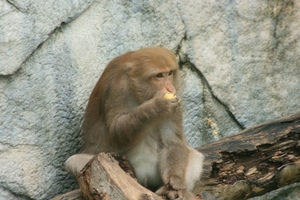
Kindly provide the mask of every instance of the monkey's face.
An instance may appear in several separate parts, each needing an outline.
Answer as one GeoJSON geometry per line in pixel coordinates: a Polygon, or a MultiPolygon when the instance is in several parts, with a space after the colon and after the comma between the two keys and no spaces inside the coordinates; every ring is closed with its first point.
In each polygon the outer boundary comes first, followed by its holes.
{"type": "Polygon", "coordinates": [[[131,84],[131,88],[134,94],[140,103],[148,100],[152,98],[156,95],[162,95],[166,93],[176,93],[176,88],[174,84],[177,80],[178,66],[176,58],[172,52],[166,49],[162,48],[152,48],[142,51],[141,50],[136,53],[134,53],[130,56],[130,60],[128,74],[131,84]]]}
{"type": "Polygon", "coordinates": [[[166,93],[171,93],[176,94],[176,90],[173,83],[174,83],[174,76],[176,73],[176,69],[171,69],[173,68],[166,67],[165,70],[162,70],[162,69],[158,71],[152,75],[151,76],[149,83],[153,88],[157,88],[154,90],[159,93],[165,94],[166,93]]]}

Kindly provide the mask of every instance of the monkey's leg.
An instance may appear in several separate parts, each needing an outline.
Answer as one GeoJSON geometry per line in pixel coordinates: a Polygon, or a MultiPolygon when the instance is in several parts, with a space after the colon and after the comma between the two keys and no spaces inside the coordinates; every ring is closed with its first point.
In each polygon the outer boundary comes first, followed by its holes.
{"type": "Polygon", "coordinates": [[[161,159],[161,163],[162,176],[164,181],[164,185],[160,189],[156,191],[156,193],[163,196],[167,196],[170,199],[179,199],[186,200],[193,199],[194,195],[189,191],[193,189],[195,184],[200,178],[202,170],[203,160],[204,156],[197,151],[189,147],[185,146],[179,146],[173,146],[168,148],[166,152],[163,152],[161,159]]]}
{"type": "Polygon", "coordinates": [[[189,193],[187,189],[187,185],[185,176],[187,168],[188,162],[189,149],[184,145],[180,143],[175,145],[165,146],[160,154],[159,163],[159,167],[161,172],[164,185],[155,192],[159,195],[165,196],[169,199],[173,200],[174,199],[190,199],[189,196],[192,197],[189,193]]]}

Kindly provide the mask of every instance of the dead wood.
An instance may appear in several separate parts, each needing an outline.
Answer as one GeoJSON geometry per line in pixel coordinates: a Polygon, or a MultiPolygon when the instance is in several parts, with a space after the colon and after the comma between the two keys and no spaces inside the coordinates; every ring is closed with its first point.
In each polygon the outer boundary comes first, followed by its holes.
{"type": "Polygon", "coordinates": [[[79,185],[84,197],[89,200],[107,199],[126,200],[145,200],[152,199],[161,200],[163,199],[152,192],[138,184],[137,180],[133,178],[128,174],[119,166],[119,162],[109,153],[100,153],[92,159],[85,167],[80,173],[78,179],[79,185]]]}
{"type": "Polygon", "coordinates": [[[258,196],[279,188],[296,182],[300,182],[300,113],[296,114],[248,128],[237,134],[197,148],[197,150],[201,152],[206,156],[205,161],[204,172],[201,180],[194,189],[194,193],[198,193],[202,191],[208,191],[220,199],[228,200],[241,199],[246,199],[251,197],[258,196]]]}
{"type": "Polygon", "coordinates": [[[83,197],[80,189],[76,189],[76,190],[71,191],[64,194],[59,195],[49,200],[84,200],[84,198],[83,197]]]}
{"type": "MultiPolygon", "coordinates": [[[[201,180],[196,186],[193,192],[198,195],[204,191],[212,194],[221,200],[239,200],[261,195],[276,189],[296,182],[300,182],[300,113],[248,128],[237,134],[197,148],[201,152],[205,155],[205,160],[204,171],[201,180]]],[[[101,153],[90,161],[80,173],[78,180],[83,196],[87,199],[127,199],[131,200],[136,199],[162,199],[162,198],[138,184],[136,180],[132,178],[120,168],[118,162],[109,154],[105,153],[101,153]]],[[[67,199],[65,200],[80,199],[76,198],[55,198],[55,200],[67,199]]]]}

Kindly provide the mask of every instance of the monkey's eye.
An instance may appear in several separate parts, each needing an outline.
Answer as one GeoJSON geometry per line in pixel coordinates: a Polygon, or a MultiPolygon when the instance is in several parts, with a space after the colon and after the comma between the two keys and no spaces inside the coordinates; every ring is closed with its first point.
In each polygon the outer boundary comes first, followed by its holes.
{"type": "Polygon", "coordinates": [[[158,78],[162,78],[164,76],[162,75],[164,74],[160,73],[155,76],[158,78]]]}
{"type": "Polygon", "coordinates": [[[168,74],[168,76],[171,76],[173,73],[173,71],[170,71],[168,74]]]}

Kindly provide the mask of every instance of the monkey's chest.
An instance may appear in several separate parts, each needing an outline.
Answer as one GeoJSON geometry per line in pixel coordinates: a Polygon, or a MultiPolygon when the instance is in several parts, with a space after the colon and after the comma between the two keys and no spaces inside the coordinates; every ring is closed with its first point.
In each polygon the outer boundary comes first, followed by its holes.
{"type": "Polygon", "coordinates": [[[163,183],[162,182],[158,168],[158,146],[157,142],[153,141],[145,140],[139,144],[132,149],[128,152],[126,154],[135,171],[136,175],[138,179],[139,183],[147,187],[154,187],[159,186],[163,183]]]}

